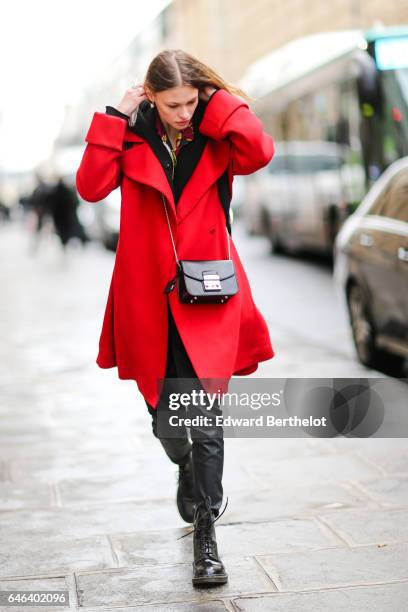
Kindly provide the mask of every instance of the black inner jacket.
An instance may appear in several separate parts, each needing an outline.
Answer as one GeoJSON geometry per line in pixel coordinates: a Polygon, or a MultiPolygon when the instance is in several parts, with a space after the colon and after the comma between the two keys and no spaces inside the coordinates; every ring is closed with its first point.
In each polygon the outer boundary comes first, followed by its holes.
{"type": "MultiPolygon", "coordinates": [[[[135,126],[129,126],[130,130],[146,139],[162,166],[173,193],[174,199],[176,205],[186,184],[198,163],[209,138],[198,131],[207,103],[200,99],[192,118],[194,137],[192,141],[187,143],[182,146],[177,156],[177,163],[174,170],[174,179],[172,179],[172,162],[168,151],[161,139],[156,129],[156,123],[157,111],[156,107],[151,107],[149,102],[144,99],[139,106],[135,126]]],[[[228,176],[227,171],[218,180],[218,190],[220,202],[225,214],[227,229],[231,235],[230,217],[229,213],[231,197],[228,184],[228,176]]],[[[118,116],[128,120],[129,117],[111,106],[106,106],[106,114],[118,116]]],[[[124,141],[124,149],[130,148],[134,143],[124,141]]]]}

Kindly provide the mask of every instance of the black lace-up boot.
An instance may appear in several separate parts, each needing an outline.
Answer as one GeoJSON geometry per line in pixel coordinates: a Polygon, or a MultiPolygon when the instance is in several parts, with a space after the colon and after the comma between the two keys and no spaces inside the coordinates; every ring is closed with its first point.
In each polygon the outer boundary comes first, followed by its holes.
{"type": "Polygon", "coordinates": [[[192,457],[192,452],[191,449],[187,456],[187,461],[183,464],[179,465],[177,497],[177,507],[181,517],[188,523],[193,523],[194,519],[195,504],[194,485],[194,475],[192,457]]]}
{"type": "Polygon", "coordinates": [[[218,553],[214,524],[221,515],[216,518],[211,507],[211,499],[208,497],[205,502],[197,505],[194,517],[194,551],[193,574],[192,582],[194,586],[207,586],[223,584],[228,581],[228,576],[218,553]]]}

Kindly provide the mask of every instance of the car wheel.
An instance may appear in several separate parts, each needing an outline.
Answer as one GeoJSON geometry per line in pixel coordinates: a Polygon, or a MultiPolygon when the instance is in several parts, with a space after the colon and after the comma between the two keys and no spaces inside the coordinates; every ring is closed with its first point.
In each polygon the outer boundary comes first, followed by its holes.
{"type": "Polygon", "coordinates": [[[285,250],[281,242],[278,237],[275,233],[270,233],[269,236],[270,253],[273,254],[282,254],[286,251],[285,250]]]}
{"type": "Polygon", "coordinates": [[[277,233],[273,230],[271,221],[267,212],[263,209],[262,217],[262,221],[263,233],[269,239],[270,254],[280,254],[284,253],[284,249],[279,238],[277,233]]]}
{"type": "Polygon", "coordinates": [[[375,329],[371,319],[364,294],[362,288],[355,284],[351,286],[348,295],[348,306],[353,339],[357,354],[360,361],[365,366],[383,371],[391,375],[398,375],[402,371],[405,360],[405,358],[376,347],[375,333],[375,329]]]}
{"type": "Polygon", "coordinates": [[[273,230],[271,226],[271,223],[268,219],[268,224],[267,235],[269,240],[270,254],[284,254],[285,250],[277,232],[273,230]]]}

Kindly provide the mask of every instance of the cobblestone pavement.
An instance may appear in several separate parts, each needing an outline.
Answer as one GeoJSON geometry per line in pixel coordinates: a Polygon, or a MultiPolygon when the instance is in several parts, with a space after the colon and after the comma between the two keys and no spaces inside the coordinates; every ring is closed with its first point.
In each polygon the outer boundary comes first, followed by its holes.
{"type": "MultiPolygon", "coordinates": [[[[18,225],[0,226],[1,277],[0,484],[0,590],[69,590],[71,609],[130,611],[218,612],[223,610],[291,612],[343,611],[398,612],[408,609],[408,451],[406,439],[226,439],[224,490],[229,499],[228,509],[217,524],[219,550],[229,573],[229,584],[199,591],[191,585],[192,537],[176,540],[190,529],[180,519],[175,506],[176,466],[170,463],[153,435],[145,404],[133,381],[119,381],[115,370],[99,370],[94,361],[113,260],[112,255],[93,243],[83,249],[72,245],[64,256],[53,235],[46,235],[35,253],[26,233],[18,225]]],[[[276,327],[272,337],[282,349],[278,357],[260,367],[261,376],[285,376],[290,365],[299,375],[310,376],[310,360],[358,376],[363,371],[353,360],[342,325],[333,330],[336,346],[323,334],[307,361],[295,334],[272,311],[267,313],[268,323],[275,316],[276,327]]],[[[279,273],[278,265],[262,259],[261,250],[240,234],[244,263],[251,274],[264,267],[279,273]]],[[[266,308],[267,296],[257,277],[253,291],[266,308]]],[[[13,611],[40,609],[16,606],[13,611]]]]}

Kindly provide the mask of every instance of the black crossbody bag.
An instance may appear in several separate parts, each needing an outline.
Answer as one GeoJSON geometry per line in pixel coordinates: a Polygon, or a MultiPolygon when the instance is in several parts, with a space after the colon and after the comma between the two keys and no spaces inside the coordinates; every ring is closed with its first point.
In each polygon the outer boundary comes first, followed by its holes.
{"type": "Polygon", "coordinates": [[[238,292],[238,285],[233,262],[230,256],[230,242],[227,228],[226,228],[228,251],[228,259],[224,260],[179,260],[177,255],[166,204],[162,194],[163,203],[165,211],[177,267],[177,274],[167,285],[165,289],[165,293],[172,291],[177,283],[178,298],[180,302],[193,304],[200,303],[224,303],[238,292]]]}

